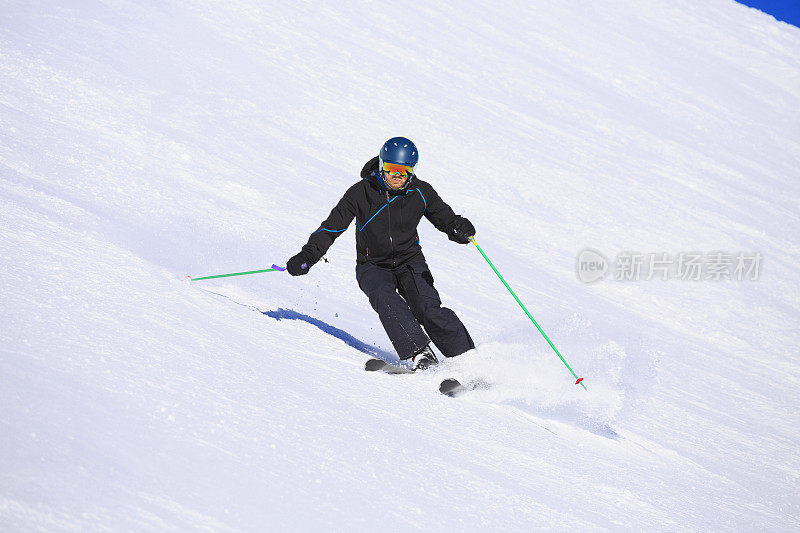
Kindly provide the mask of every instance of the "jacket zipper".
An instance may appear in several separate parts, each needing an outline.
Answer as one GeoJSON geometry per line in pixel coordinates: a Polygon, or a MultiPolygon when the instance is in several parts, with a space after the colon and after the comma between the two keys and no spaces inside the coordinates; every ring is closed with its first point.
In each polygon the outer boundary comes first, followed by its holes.
{"type": "Polygon", "coordinates": [[[395,256],[394,255],[393,240],[391,230],[391,206],[389,205],[389,196],[387,191],[387,203],[388,221],[389,226],[388,230],[389,236],[390,246],[392,262],[392,267],[396,266],[395,256]]]}

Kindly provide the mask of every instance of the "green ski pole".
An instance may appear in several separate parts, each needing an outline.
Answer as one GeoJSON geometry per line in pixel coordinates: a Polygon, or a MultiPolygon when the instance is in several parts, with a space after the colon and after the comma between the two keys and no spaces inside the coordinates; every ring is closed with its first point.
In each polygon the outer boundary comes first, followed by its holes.
{"type": "Polygon", "coordinates": [[[286,269],[273,264],[272,268],[259,270],[240,272],[225,274],[207,276],[195,278],[187,275],[185,279],[187,279],[190,281],[194,281],[210,279],[227,277],[245,275],[261,273],[277,271],[285,271],[286,269]]]}
{"type": "Polygon", "coordinates": [[[514,298],[538,330],[571,373],[576,379],[575,384],[579,384],[586,390],[583,379],[578,377],[536,321],[499,272],[475,240],[473,236],[468,238],[476,247],[486,261],[514,298]]]}

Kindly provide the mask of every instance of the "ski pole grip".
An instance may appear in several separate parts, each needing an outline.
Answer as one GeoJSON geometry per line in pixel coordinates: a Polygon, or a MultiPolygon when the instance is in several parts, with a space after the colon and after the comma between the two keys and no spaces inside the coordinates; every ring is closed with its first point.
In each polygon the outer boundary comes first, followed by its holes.
{"type": "Polygon", "coordinates": [[[279,271],[284,271],[287,269],[282,267],[281,267],[275,264],[272,264],[271,267],[272,268],[279,271]]]}

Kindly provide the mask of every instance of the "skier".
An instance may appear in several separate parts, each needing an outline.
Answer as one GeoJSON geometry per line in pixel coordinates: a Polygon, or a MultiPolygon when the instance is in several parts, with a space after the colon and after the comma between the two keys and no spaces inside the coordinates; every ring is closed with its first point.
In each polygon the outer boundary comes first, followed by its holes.
{"type": "Polygon", "coordinates": [[[420,156],[413,142],[403,137],[394,137],[383,144],[378,155],[367,162],[361,172],[361,180],[349,188],[327,218],[311,236],[300,252],[287,261],[286,268],[292,276],[303,275],[322,258],[335,239],[356,219],[355,233],[357,258],[356,277],[360,288],[368,297],[401,360],[412,359],[412,369],[421,370],[439,362],[429,344],[431,340],[445,357],[454,357],[476,347],[467,330],[454,311],[441,306],[440,296],[433,285],[433,278],[421,250],[417,227],[423,215],[438,229],[456,243],[469,244],[469,238],[475,234],[475,228],[469,220],[456,214],[439,196],[430,184],[419,179],[413,172],[420,156]]]}

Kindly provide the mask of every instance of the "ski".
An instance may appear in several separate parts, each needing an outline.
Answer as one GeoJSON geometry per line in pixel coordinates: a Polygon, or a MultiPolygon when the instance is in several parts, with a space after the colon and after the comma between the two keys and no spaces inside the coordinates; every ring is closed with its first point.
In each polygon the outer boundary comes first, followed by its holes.
{"type": "Polygon", "coordinates": [[[454,378],[449,378],[441,381],[439,388],[439,392],[449,397],[457,397],[476,389],[487,389],[491,386],[488,382],[481,380],[474,380],[462,383],[458,380],[454,378]]]}
{"type": "Polygon", "coordinates": [[[365,371],[374,372],[383,372],[389,374],[410,374],[415,373],[410,368],[387,362],[381,359],[373,358],[365,362],[365,371]]]}

